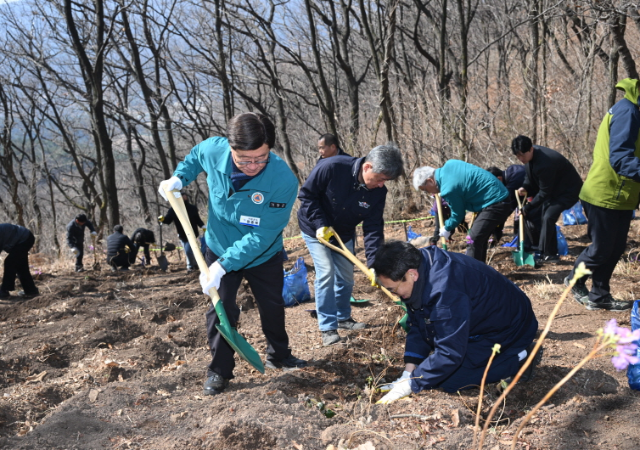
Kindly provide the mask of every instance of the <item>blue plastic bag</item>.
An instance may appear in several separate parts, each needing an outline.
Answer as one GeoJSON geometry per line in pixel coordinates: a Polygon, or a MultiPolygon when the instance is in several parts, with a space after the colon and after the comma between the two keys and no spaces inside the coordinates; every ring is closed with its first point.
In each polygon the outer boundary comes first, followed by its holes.
{"type": "Polygon", "coordinates": [[[407,237],[408,241],[412,241],[412,240],[422,236],[421,234],[416,233],[413,231],[411,226],[408,226],[407,233],[407,237]]]}
{"type": "Polygon", "coordinates": [[[518,236],[515,236],[511,242],[508,242],[502,245],[502,247],[512,247],[517,248],[519,245],[519,240],[518,236]]]}
{"type": "Polygon", "coordinates": [[[311,299],[307,278],[307,271],[303,257],[299,257],[290,271],[284,271],[284,284],[282,294],[284,300],[285,306],[292,306],[304,302],[310,301],[311,299]]]}
{"type": "Polygon", "coordinates": [[[556,224],[557,233],[558,253],[559,255],[564,256],[568,254],[568,245],[565,237],[561,231],[560,227],[556,224]]]}
{"type": "MultiPolygon", "coordinates": [[[[629,383],[630,388],[636,390],[640,390],[640,364],[630,365],[627,370],[627,375],[629,383]]],[[[640,300],[636,300],[631,311],[631,327],[633,331],[640,328],[640,300]]],[[[640,358],[640,341],[634,341],[639,347],[636,351],[636,356],[640,358]]]]}
{"type": "Polygon", "coordinates": [[[587,223],[587,219],[584,214],[582,206],[580,202],[577,202],[574,206],[562,212],[563,226],[576,225],[582,225],[587,223]]]}

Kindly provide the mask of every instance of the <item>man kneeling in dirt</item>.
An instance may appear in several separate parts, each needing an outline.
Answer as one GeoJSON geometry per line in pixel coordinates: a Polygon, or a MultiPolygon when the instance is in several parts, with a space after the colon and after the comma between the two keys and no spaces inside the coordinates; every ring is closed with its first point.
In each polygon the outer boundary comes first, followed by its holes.
{"type": "MultiPolygon", "coordinates": [[[[409,316],[410,328],[406,340],[404,359],[406,365],[402,376],[388,387],[391,391],[378,403],[388,403],[425,389],[439,388],[451,393],[467,388],[479,386],[494,345],[499,343],[501,348],[491,365],[486,382],[493,383],[516,374],[531,350],[538,325],[529,299],[515,284],[489,266],[462,254],[446,252],[434,246],[418,249],[406,242],[390,241],[379,248],[373,264],[379,283],[402,298],[409,316]]],[[[531,379],[534,363],[520,380],[531,379]]]]}
{"type": "Polygon", "coordinates": [[[119,270],[129,270],[129,266],[136,259],[131,259],[136,257],[132,252],[134,245],[132,241],[124,234],[122,225],[118,225],[114,226],[114,233],[107,237],[107,260],[113,271],[119,270]]]}

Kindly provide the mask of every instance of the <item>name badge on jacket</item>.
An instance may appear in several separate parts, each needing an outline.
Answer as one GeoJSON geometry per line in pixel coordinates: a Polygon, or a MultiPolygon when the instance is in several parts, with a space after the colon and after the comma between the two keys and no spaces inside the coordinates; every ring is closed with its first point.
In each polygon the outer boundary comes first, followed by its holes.
{"type": "Polygon", "coordinates": [[[254,227],[258,227],[260,224],[260,218],[243,215],[241,215],[239,221],[240,224],[242,225],[254,227]]]}

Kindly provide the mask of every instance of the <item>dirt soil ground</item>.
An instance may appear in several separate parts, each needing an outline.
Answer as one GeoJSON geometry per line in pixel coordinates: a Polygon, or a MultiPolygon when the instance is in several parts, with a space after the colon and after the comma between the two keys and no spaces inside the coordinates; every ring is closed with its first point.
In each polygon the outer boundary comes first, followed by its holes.
{"type": "MultiPolygon", "coordinates": [[[[268,371],[264,376],[240,359],[228,391],[219,396],[205,397],[201,391],[209,358],[205,332],[206,298],[201,294],[197,274],[188,274],[175,255],[166,274],[153,267],[112,274],[106,267],[77,274],[37,255],[32,260],[42,295],[26,301],[15,297],[0,303],[0,447],[10,449],[332,449],[472,449],[474,413],[479,392],[476,388],[453,396],[439,391],[423,392],[387,406],[374,404],[383,395],[369,388],[370,380],[379,383],[396,378],[401,372],[405,332],[395,325],[402,311],[357,273],[354,297],[371,301],[354,309],[354,318],[369,323],[365,331],[343,333],[343,343],[322,348],[317,324],[308,311],[313,302],[287,308],[287,325],[294,355],[311,361],[308,368],[290,372],[268,371]]],[[[640,409],[640,393],[629,389],[625,372],[616,373],[608,358],[599,358],[580,370],[525,427],[517,449],[640,449],[640,433],[637,420],[640,409]]],[[[612,317],[629,327],[630,312],[590,312],[570,298],[566,299],[545,343],[544,357],[533,381],[517,385],[500,409],[483,448],[495,450],[507,448],[524,414],[591,349],[596,330],[612,317]]],[[[562,282],[580,251],[588,244],[585,226],[564,227],[571,253],[559,262],[537,269],[514,266],[508,247],[492,251],[490,264],[520,286],[531,298],[541,329],[563,289],[562,282]]],[[[244,286],[238,294],[243,311],[239,330],[264,357],[265,344],[251,292],[244,286]]],[[[615,296],[628,300],[640,298],[640,263],[624,260],[617,267],[612,284],[615,296]]],[[[301,255],[310,268],[309,279],[313,293],[313,265],[301,238],[285,241],[291,263],[301,255]]],[[[490,385],[484,397],[484,415],[499,395],[497,385],[490,385]]],[[[628,250],[638,246],[639,222],[633,221],[628,250]]],[[[432,221],[413,222],[414,231],[431,235],[432,221]]],[[[389,226],[386,238],[404,238],[403,226],[389,226]]],[[[455,251],[462,251],[463,236],[456,234],[455,251]]],[[[361,237],[358,241],[358,256],[364,260],[361,237]]]]}

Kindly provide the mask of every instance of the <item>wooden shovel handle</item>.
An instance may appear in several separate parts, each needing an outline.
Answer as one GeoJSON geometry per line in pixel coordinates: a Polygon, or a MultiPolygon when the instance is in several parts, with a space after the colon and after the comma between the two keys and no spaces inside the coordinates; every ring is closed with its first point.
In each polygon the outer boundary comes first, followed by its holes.
{"type": "MultiPolygon", "coordinates": [[[[333,231],[334,236],[340,245],[340,248],[330,243],[322,237],[318,238],[319,242],[320,242],[332,250],[337,252],[341,254],[351,261],[354,265],[358,267],[363,273],[369,277],[371,274],[369,268],[363,263],[352,253],[346,247],[341,239],[337,233],[333,228],[329,228],[333,231]]],[[[388,296],[394,301],[398,301],[400,299],[393,294],[387,289],[383,286],[379,284],[380,289],[388,296]]]]}
{"type": "MultiPolygon", "coordinates": [[[[192,228],[185,205],[180,192],[176,190],[172,191],[163,188],[170,204],[177,216],[187,237],[200,271],[206,274],[207,278],[209,277],[209,270],[192,228]]],[[[220,298],[216,289],[211,287],[209,294],[215,307],[220,298]]]]}

